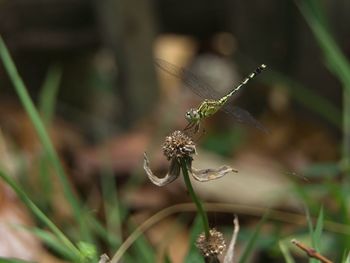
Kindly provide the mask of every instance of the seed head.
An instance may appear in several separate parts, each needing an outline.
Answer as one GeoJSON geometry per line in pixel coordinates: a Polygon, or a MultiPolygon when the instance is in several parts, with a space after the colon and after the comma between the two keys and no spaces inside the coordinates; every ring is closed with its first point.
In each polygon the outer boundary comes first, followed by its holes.
{"type": "Polygon", "coordinates": [[[163,153],[167,158],[169,160],[176,158],[190,157],[192,155],[196,153],[196,150],[195,145],[191,138],[184,134],[183,132],[179,131],[175,131],[170,135],[166,137],[165,142],[164,142],[162,147],[163,151],[163,153]]]}
{"type": "Polygon", "coordinates": [[[214,256],[216,256],[222,254],[226,247],[226,244],[222,233],[221,233],[214,228],[209,231],[210,235],[207,239],[204,233],[200,234],[196,241],[196,245],[197,247],[205,257],[214,256]]]}

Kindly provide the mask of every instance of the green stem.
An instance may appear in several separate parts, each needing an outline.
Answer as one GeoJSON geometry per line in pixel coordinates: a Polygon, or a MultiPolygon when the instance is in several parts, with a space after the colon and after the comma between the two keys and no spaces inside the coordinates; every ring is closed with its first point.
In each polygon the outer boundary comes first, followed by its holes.
{"type": "Polygon", "coordinates": [[[204,210],[202,204],[200,200],[197,196],[192,186],[189,176],[187,162],[184,158],[180,158],[181,167],[185,183],[188,191],[197,208],[198,212],[202,218],[203,226],[206,238],[209,238],[210,235],[209,230],[209,225],[207,215],[204,210]]]}

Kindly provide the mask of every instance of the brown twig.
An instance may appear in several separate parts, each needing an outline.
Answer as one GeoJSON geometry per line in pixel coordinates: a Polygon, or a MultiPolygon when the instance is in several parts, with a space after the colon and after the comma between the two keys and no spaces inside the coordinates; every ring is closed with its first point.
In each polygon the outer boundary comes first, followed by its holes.
{"type": "Polygon", "coordinates": [[[323,256],[319,253],[313,248],[307,246],[301,242],[295,239],[294,239],[290,241],[292,242],[292,243],[305,252],[306,252],[309,257],[312,258],[318,259],[320,262],[327,263],[334,263],[328,259],[327,258],[323,256]]]}
{"type": "Polygon", "coordinates": [[[234,262],[234,250],[237,239],[238,233],[240,228],[239,225],[238,217],[236,214],[233,221],[234,226],[233,235],[231,241],[227,250],[227,252],[224,259],[224,263],[230,263],[234,262]]]}

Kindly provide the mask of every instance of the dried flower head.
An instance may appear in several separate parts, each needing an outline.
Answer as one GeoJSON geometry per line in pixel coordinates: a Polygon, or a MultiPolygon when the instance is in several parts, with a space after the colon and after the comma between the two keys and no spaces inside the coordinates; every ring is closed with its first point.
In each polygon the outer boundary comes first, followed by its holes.
{"type": "Polygon", "coordinates": [[[222,233],[221,233],[214,228],[209,231],[209,236],[207,239],[204,233],[200,234],[196,241],[196,245],[197,247],[205,257],[216,256],[222,254],[226,247],[226,244],[222,233]]]}
{"type": "Polygon", "coordinates": [[[172,182],[177,179],[180,174],[181,160],[183,158],[186,162],[188,171],[196,181],[205,182],[217,179],[222,177],[231,172],[238,172],[231,167],[225,165],[220,167],[217,169],[207,168],[209,169],[197,169],[192,166],[192,155],[196,154],[196,148],[194,143],[190,137],[180,131],[175,131],[170,135],[166,137],[162,147],[163,152],[166,157],[170,162],[169,168],[167,173],[163,177],[159,177],[154,174],[150,168],[148,158],[146,153],[144,153],[144,163],[143,167],[147,175],[154,185],[163,186],[168,184],[172,182]]]}
{"type": "Polygon", "coordinates": [[[166,137],[162,147],[163,151],[163,153],[169,161],[170,160],[174,158],[179,158],[188,157],[196,153],[196,150],[195,145],[191,138],[182,132],[177,130],[178,131],[175,131],[170,135],[166,137]]]}

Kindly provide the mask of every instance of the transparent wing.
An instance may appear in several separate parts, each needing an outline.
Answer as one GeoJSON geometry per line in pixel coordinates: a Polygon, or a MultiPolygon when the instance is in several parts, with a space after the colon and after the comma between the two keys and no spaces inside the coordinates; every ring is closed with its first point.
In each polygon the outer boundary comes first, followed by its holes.
{"type": "Polygon", "coordinates": [[[268,129],[265,127],[257,120],[247,111],[238,107],[234,106],[230,104],[226,104],[220,109],[223,111],[228,114],[232,117],[238,122],[242,123],[243,124],[249,125],[258,129],[264,132],[265,133],[269,133],[268,129]]]}
{"type": "Polygon", "coordinates": [[[160,59],[156,59],[155,61],[155,65],[159,68],[172,75],[183,80],[184,85],[190,89],[196,94],[201,97],[205,99],[213,99],[217,100],[223,96],[220,94],[209,85],[199,78],[194,74],[188,70],[184,69],[185,68],[178,67],[164,60],[160,59]]]}
{"type": "MultiPolygon", "coordinates": [[[[196,94],[201,97],[205,99],[212,99],[217,100],[223,97],[215,90],[209,85],[199,78],[194,74],[188,70],[174,65],[164,60],[160,59],[155,59],[155,65],[169,74],[174,76],[183,80],[184,85],[192,90],[196,94]]],[[[247,111],[238,107],[232,106],[232,101],[240,94],[240,90],[232,96],[221,109],[232,117],[238,122],[254,127],[268,134],[268,130],[247,111]]]]}

